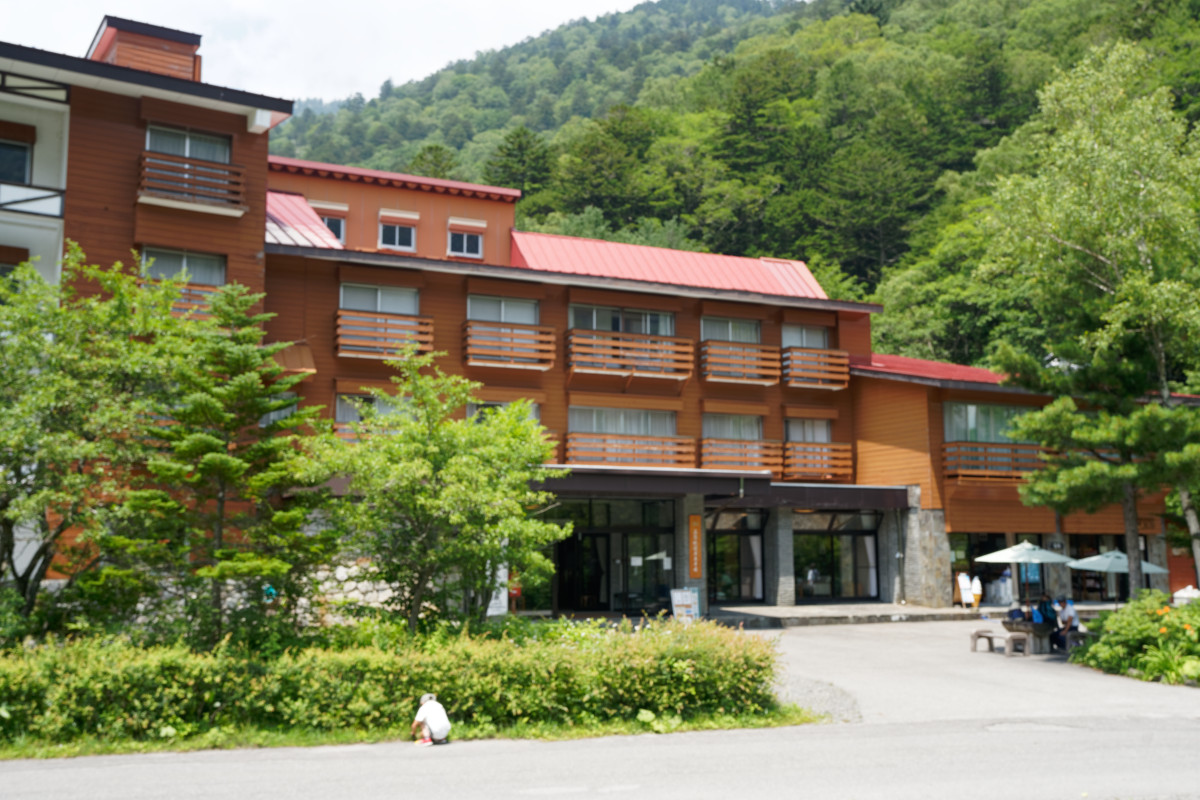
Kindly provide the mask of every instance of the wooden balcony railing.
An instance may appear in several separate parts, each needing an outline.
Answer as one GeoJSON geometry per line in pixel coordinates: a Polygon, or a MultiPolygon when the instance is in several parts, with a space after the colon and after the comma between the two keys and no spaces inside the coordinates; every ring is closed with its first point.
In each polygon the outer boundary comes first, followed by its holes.
{"type": "Polygon", "coordinates": [[[0,182],[0,210],[13,211],[49,217],[63,217],[63,190],[16,183],[0,182]]]}
{"type": "Polygon", "coordinates": [[[565,459],[567,464],[635,464],[651,466],[694,468],[696,461],[696,444],[694,439],[686,437],[663,437],[598,433],[567,433],[565,459]]]}
{"type": "Polygon", "coordinates": [[[1022,479],[1025,474],[1042,466],[1040,455],[1042,448],[1036,445],[1012,443],[958,442],[943,443],[943,469],[946,477],[964,477],[1014,481],[1022,479]]]}
{"type": "Polygon", "coordinates": [[[640,334],[572,329],[567,333],[567,354],[568,366],[573,372],[617,375],[630,377],[639,376],[677,380],[687,380],[693,375],[695,358],[693,340],[683,338],[640,334]]]}
{"type": "Polygon", "coordinates": [[[812,388],[834,390],[845,389],[849,383],[849,352],[836,350],[797,348],[785,348],[782,355],[783,375],[786,386],[797,388],[812,388]]]}
{"type": "Polygon", "coordinates": [[[713,382],[748,383],[762,385],[772,385],[779,382],[781,371],[780,348],[772,346],[707,340],[701,344],[701,360],[704,379],[713,382]]]}
{"type": "Polygon", "coordinates": [[[464,325],[464,358],[468,365],[529,369],[545,371],[554,367],[556,346],[554,329],[550,327],[476,321],[467,321],[464,325]]]}
{"type": "Polygon", "coordinates": [[[158,204],[198,206],[202,209],[240,217],[246,210],[245,197],[245,168],[239,165],[227,164],[147,151],[140,155],[139,201],[158,204]]]}
{"type": "Polygon", "coordinates": [[[781,475],[783,464],[783,447],[781,442],[754,440],[703,439],[701,445],[701,468],[708,469],[743,470],[770,470],[775,477],[781,475]]]}
{"type": "Polygon", "coordinates": [[[790,442],[785,445],[784,453],[783,474],[784,480],[793,481],[831,481],[848,482],[853,479],[853,466],[852,445],[848,443],[818,443],[790,442]]]}
{"type": "Polygon", "coordinates": [[[433,335],[433,320],[428,318],[381,312],[373,312],[339,309],[336,316],[336,354],[340,357],[382,359],[395,358],[401,348],[414,344],[418,353],[431,352],[433,335]]]}
{"type": "MultiPolygon", "coordinates": [[[[210,318],[211,296],[219,290],[219,286],[191,283],[179,285],[180,297],[172,306],[171,313],[175,316],[182,316],[188,314],[195,318],[206,319],[210,318]]],[[[139,283],[144,284],[156,281],[156,278],[142,278],[139,283]]]]}

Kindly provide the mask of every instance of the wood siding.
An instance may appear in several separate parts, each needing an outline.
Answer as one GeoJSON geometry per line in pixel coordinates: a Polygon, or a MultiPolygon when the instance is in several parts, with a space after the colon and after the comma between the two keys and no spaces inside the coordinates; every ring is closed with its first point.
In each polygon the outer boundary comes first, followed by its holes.
{"type": "Polygon", "coordinates": [[[480,263],[505,266],[511,263],[511,232],[514,222],[515,204],[435,192],[388,187],[356,181],[302,175],[277,170],[270,172],[270,189],[300,193],[315,203],[334,203],[348,206],[347,212],[316,209],[318,214],[345,218],[345,245],[347,249],[374,252],[396,252],[423,258],[480,263]],[[379,230],[381,208],[419,214],[419,220],[393,220],[416,229],[415,252],[395,251],[380,247],[379,230]],[[447,257],[450,217],[486,221],[486,228],[455,226],[455,230],[481,233],[483,246],[482,259],[447,257]]]}
{"type": "MultiPolygon", "coordinates": [[[[562,441],[566,432],[569,403],[603,405],[676,410],[677,436],[701,439],[704,408],[763,411],[763,439],[782,443],[785,437],[784,408],[810,409],[810,415],[831,419],[834,442],[850,442],[854,431],[851,393],[736,384],[711,384],[695,379],[684,382],[648,376],[569,375],[564,363],[569,300],[579,291],[548,284],[535,285],[491,279],[481,285],[479,278],[380,267],[352,266],[275,254],[268,257],[266,310],[277,315],[268,325],[270,340],[306,341],[311,347],[317,372],[300,386],[307,404],[321,404],[331,417],[339,386],[385,379],[390,373],[387,365],[362,359],[337,358],[334,346],[334,325],[341,281],[419,288],[419,316],[434,318],[433,349],[445,353],[438,362],[446,372],[462,374],[485,384],[484,396],[503,397],[527,396],[539,402],[541,422],[562,441]],[[464,365],[462,332],[468,292],[485,287],[490,296],[538,297],[540,324],[556,333],[554,366],[546,371],[464,365]]],[[[702,301],[672,297],[677,335],[699,344],[702,301]]],[[[605,292],[605,298],[630,308],[659,309],[661,296],[605,292]]],[[[768,329],[777,344],[779,309],[742,303],[736,310],[742,316],[774,319],[768,329]]]]}
{"type": "Polygon", "coordinates": [[[244,117],[157,100],[132,98],[76,87],[72,89],[67,188],[65,199],[65,237],[79,242],[91,263],[108,264],[118,260],[128,264],[133,258],[131,251],[149,246],[224,255],[227,260],[227,278],[261,292],[264,282],[263,244],[265,223],[267,136],[248,133],[244,117]],[[137,202],[139,158],[145,148],[147,124],[156,124],[230,136],[232,162],[245,166],[247,212],[239,219],[190,210],[158,207],[137,202]]]}
{"type": "Polygon", "coordinates": [[[903,382],[854,377],[851,381],[851,392],[854,398],[854,413],[857,423],[852,441],[856,444],[857,483],[871,485],[920,485],[922,509],[942,508],[934,477],[929,425],[928,398],[929,390],[924,386],[903,382]]]}

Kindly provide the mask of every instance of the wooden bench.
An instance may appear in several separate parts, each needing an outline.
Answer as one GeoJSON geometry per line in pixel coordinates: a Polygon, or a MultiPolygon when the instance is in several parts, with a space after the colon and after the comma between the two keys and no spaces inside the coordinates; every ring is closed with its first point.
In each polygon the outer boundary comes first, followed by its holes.
{"type": "Polygon", "coordinates": [[[1015,655],[1017,642],[1021,644],[1021,654],[1025,656],[1029,655],[1029,648],[1028,635],[1023,632],[996,631],[987,629],[978,629],[971,634],[971,651],[976,653],[978,639],[986,639],[990,652],[995,652],[995,639],[1001,639],[1004,643],[1006,657],[1015,655]]]}

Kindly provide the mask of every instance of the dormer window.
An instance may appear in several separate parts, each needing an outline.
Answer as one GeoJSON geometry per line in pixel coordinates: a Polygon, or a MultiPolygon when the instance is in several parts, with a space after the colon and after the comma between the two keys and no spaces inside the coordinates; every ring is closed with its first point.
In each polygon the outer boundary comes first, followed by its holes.
{"type": "Polygon", "coordinates": [[[346,221],[343,217],[335,216],[321,216],[321,220],[340,243],[345,244],[345,227],[346,221]]]}
{"type": "Polygon", "coordinates": [[[482,258],[482,235],[475,233],[451,231],[449,237],[448,255],[472,258],[482,258]]]}
{"type": "Polygon", "coordinates": [[[415,251],[416,228],[410,225],[394,223],[380,223],[380,248],[410,251],[415,251]]]}

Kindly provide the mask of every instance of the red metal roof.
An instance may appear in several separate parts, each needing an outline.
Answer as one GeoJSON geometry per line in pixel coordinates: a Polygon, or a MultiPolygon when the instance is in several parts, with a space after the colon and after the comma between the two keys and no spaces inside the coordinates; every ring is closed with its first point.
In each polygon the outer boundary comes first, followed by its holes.
{"type": "Polygon", "coordinates": [[[278,156],[269,156],[268,163],[271,170],[305,174],[334,179],[357,181],[395,187],[472,197],[479,197],[513,203],[521,197],[521,191],[516,189],[474,184],[464,182],[426,177],[318,162],[278,156]]]}
{"type": "Polygon", "coordinates": [[[548,234],[513,231],[512,237],[512,266],[532,270],[768,295],[814,299],[828,298],[803,261],[744,257],[682,251],[670,249],[548,234]]]}
{"type": "Polygon", "coordinates": [[[273,244],[342,250],[343,246],[323,222],[320,217],[307,201],[303,195],[268,190],[266,206],[266,242],[273,244]]]}
{"type": "Polygon", "coordinates": [[[1002,383],[1005,376],[984,368],[966,366],[935,361],[892,355],[873,353],[868,357],[852,358],[851,365],[855,370],[877,373],[882,376],[891,375],[943,381],[965,382],[998,385],[1002,383]]]}

